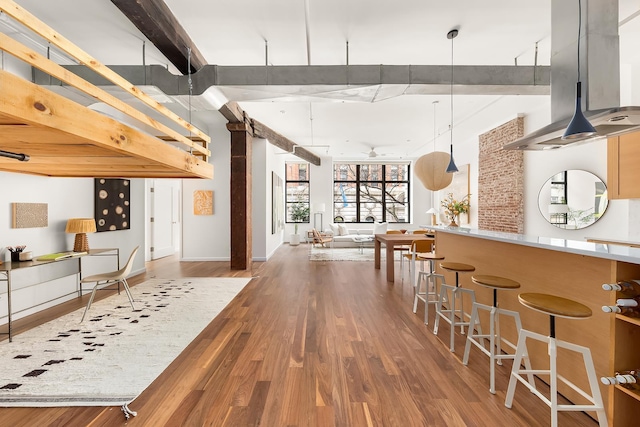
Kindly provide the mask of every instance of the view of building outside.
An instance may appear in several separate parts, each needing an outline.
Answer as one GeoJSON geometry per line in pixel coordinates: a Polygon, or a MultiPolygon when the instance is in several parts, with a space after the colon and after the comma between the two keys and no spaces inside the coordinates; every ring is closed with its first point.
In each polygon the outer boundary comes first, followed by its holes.
{"type": "Polygon", "coordinates": [[[369,164],[335,163],[334,168],[334,213],[333,217],[335,222],[410,222],[409,209],[410,205],[409,196],[409,165],[401,163],[369,164]]]}
{"type": "Polygon", "coordinates": [[[286,180],[286,223],[309,223],[310,201],[309,163],[286,163],[285,182],[286,180]]]}

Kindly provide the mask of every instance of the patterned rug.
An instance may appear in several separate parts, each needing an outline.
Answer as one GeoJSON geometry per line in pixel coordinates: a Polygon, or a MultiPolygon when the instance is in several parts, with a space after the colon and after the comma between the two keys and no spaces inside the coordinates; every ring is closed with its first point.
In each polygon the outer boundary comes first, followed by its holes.
{"type": "Polygon", "coordinates": [[[131,288],[136,309],[132,310],[125,292],[93,303],[84,322],[80,323],[84,308],[15,336],[12,342],[0,341],[0,406],[24,406],[33,407],[56,406],[116,406],[125,405],[137,397],[225,307],[249,282],[249,278],[184,278],[179,280],[152,279],[131,288]]]}
{"type": "MultiPolygon", "coordinates": [[[[333,248],[316,247],[312,245],[310,250],[309,257],[310,261],[374,261],[374,248],[363,248],[362,251],[358,248],[333,248]]],[[[380,255],[384,258],[384,252],[380,255]]]]}

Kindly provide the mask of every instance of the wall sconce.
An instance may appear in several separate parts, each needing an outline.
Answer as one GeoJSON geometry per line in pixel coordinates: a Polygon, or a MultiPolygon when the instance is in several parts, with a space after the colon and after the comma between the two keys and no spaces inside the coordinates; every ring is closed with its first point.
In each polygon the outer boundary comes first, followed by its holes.
{"type": "Polygon", "coordinates": [[[76,233],[73,251],[76,252],[88,252],[89,248],[88,239],[86,233],[96,232],[96,224],[94,218],[72,218],[68,220],[65,231],[67,233],[76,233]]]}

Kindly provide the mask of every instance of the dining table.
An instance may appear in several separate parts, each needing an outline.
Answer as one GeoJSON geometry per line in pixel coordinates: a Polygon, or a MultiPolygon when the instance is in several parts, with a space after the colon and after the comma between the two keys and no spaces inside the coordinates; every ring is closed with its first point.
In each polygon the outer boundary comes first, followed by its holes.
{"type": "Polygon", "coordinates": [[[435,241],[435,237],[429,236],[425,234],[376,234],[374,240],[374,265],[375,269],[381,269],[381,248],[383,244],[386,248],[386,264],[387,282],[395,282],[394,256],[395,246],[400,245],[410,245],[413,241],[420,240],[426,240],[435,241]]]}

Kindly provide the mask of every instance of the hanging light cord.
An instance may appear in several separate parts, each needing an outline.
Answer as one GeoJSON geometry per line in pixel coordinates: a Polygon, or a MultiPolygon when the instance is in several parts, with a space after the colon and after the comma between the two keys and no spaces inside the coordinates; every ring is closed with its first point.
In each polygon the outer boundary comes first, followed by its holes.
{"type": "Polygon", "coordinates": [[[580,50],[581,28],[582,27],[581,20],[582,16],[581,7],[581,0],[578,0],[579,11],[578,30],[577,51],[578,74],[578,78],[577,81],[580,82],[581,75],[580,70],[580,50]]]}
{"type": "Polygon", "coordinates": [[[451,38],[451,71],[450,92],[450,96],[451,100],[450,104],[451,116],[451,124],[450,135],[451,141],[450,143],[452,151],[453,139],[454,108],[453,103],[453,93],[454,71],[454,40],[455,36],[451,38]]]}

